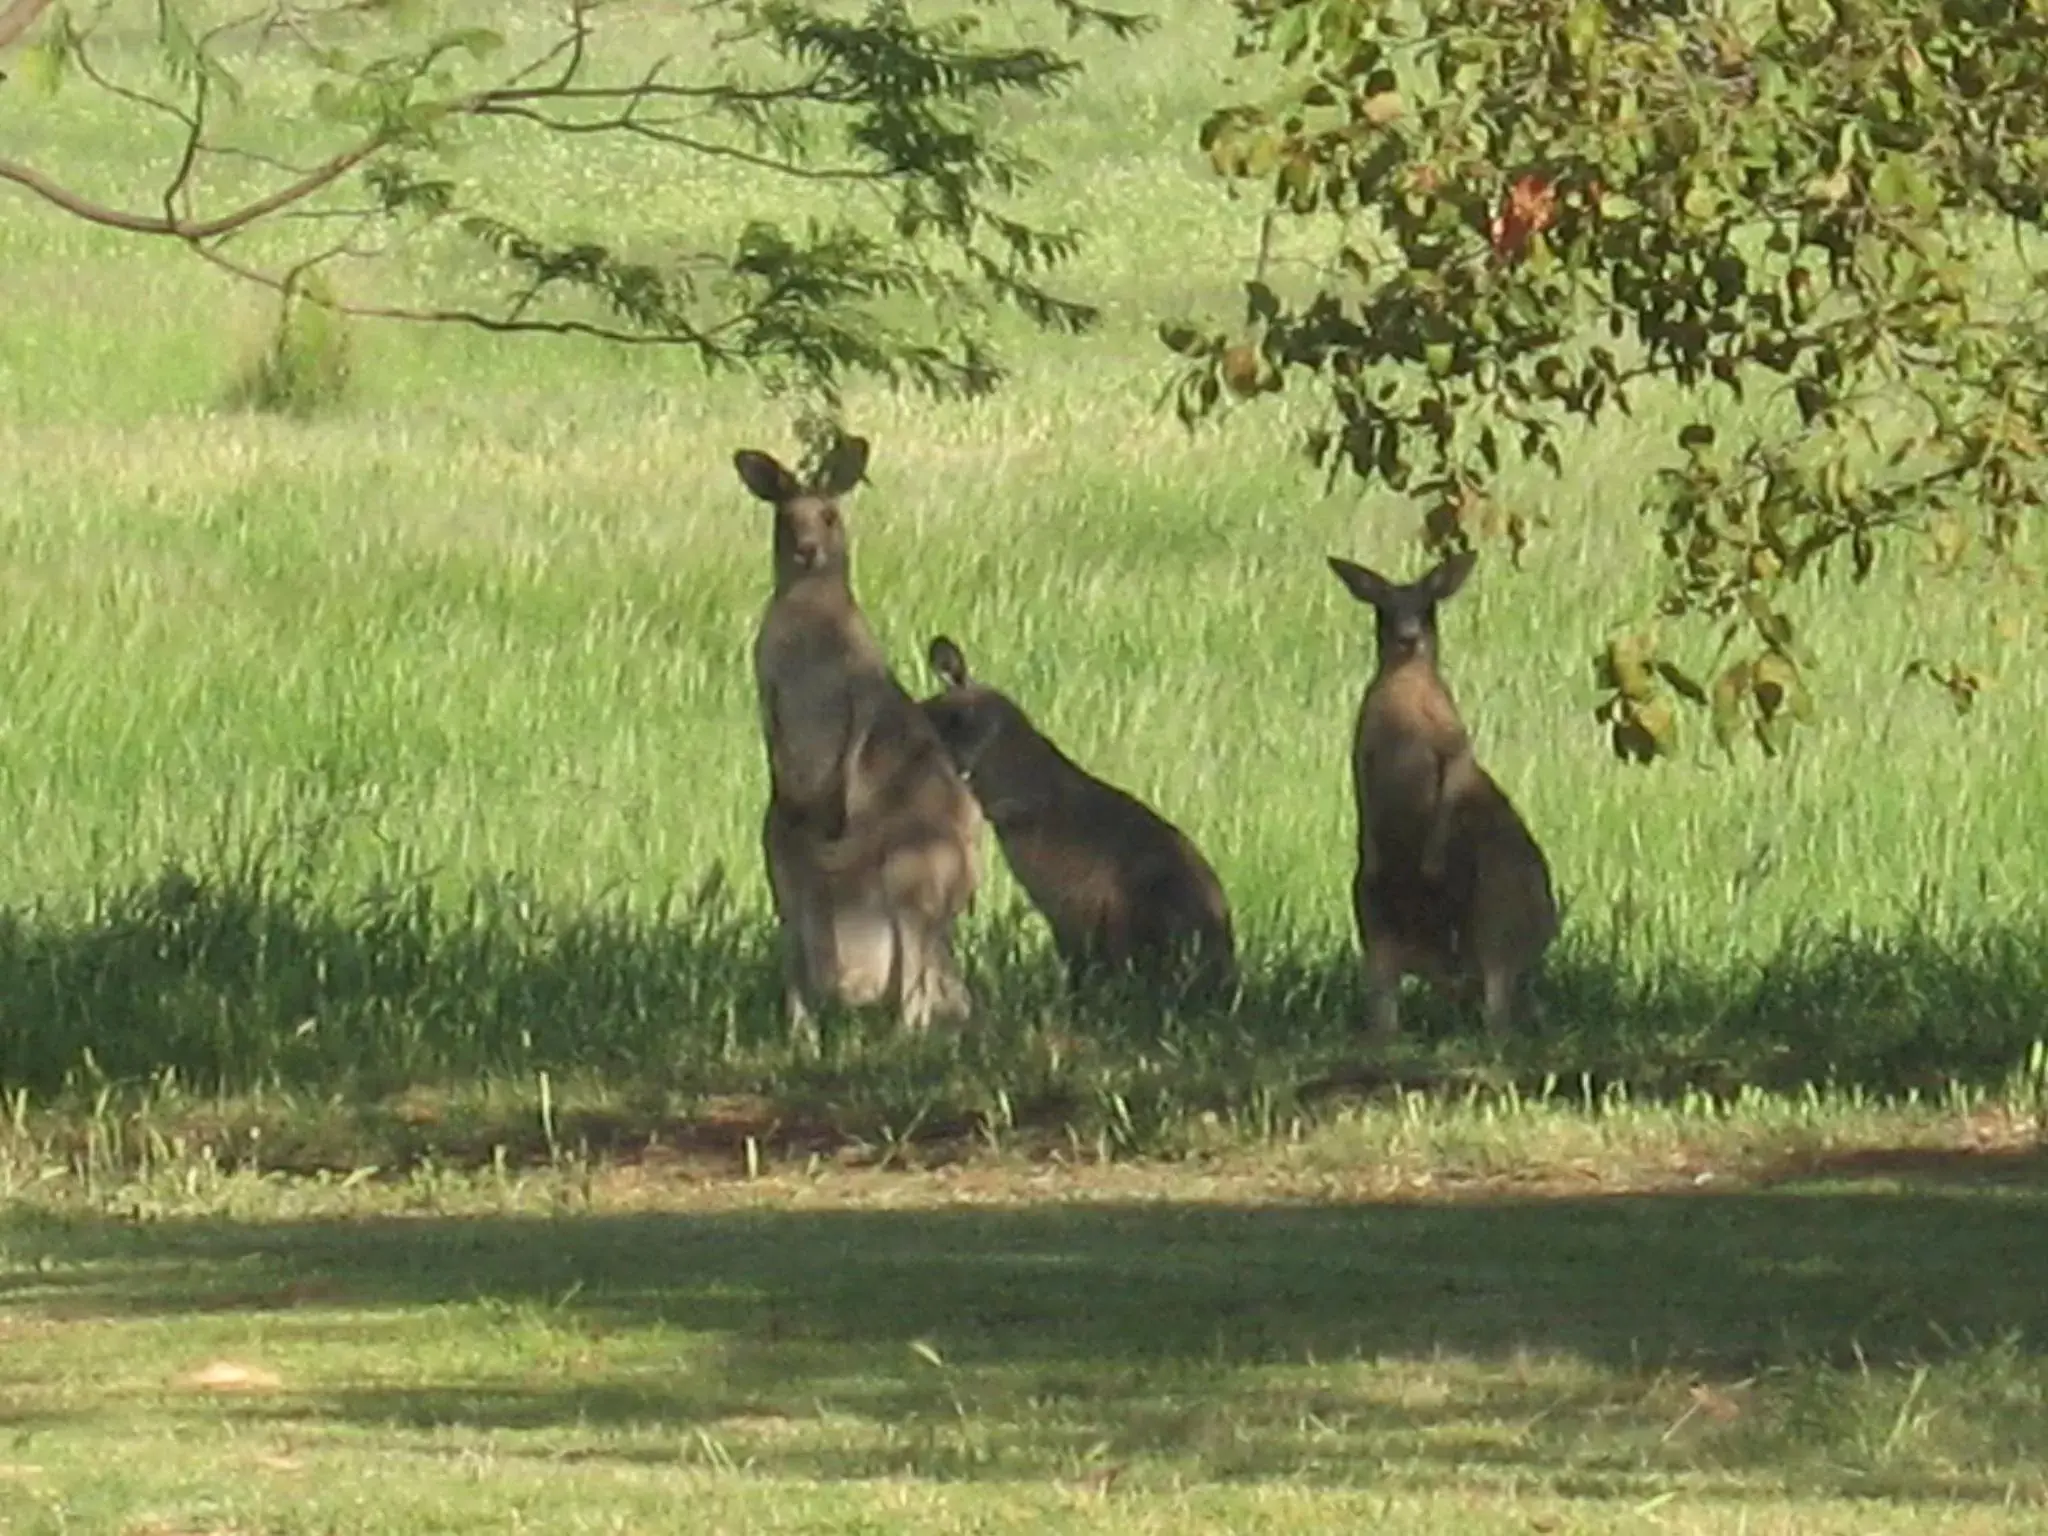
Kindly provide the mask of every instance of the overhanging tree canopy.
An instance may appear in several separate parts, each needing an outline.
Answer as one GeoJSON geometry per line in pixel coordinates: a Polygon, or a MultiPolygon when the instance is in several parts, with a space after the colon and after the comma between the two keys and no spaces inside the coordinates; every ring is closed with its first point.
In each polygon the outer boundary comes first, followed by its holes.
{"type": "MultiPolygon", "coordinates": [[[[1623,409],[1644,380],[1669,380],[1694,394],[1672,466],[1641,494],[1671,563],[1664,612],[1706,616],[1749,647],[1699,682],[1658,653],[1651,629],[1615,640],[1601,658],[1610,696],[1601,709],[1618,753],[1649,759],[1675,744],[1674,693],[1710,706],[1724,745],[1747,729],[1774,751],[1808,705],[1785,591],[1838,561],[1860,579],[1889,538],[1909,529],[2006,557],[2044,492],[2039,457],[2048,435],[2048,337],[2038,236],[2048,196],[2048,4],[2025,0],[1238,0],[1242,52],[1276,57],[1288,76],[1276,98],[1219,109],[1201,139],[1220,175],[1265,187],[1278,224],[1329,230],[1320,278],[1284,295],[1266,270],[1254,273],[1241,326],[1167,326],[1164,340],[1187,359],[1177,400],[1191,423],[1242,398],[1308,383],[1328,410],[1304,446],[1317,463],[1413,497],[1435,543],[1529,530],[1495,495],[1502,464],[1518,459],[1559,467],[1562,431],[1623,409]],[[1734,429],[1707,419],[1711,391],[1783,393],[1793,408],[1734,429]]],[[[1943,678],[1966,706],[1972,679],[1955,670],[1943,678]]]]}
{"type": "MultiPolygon", "coordinates": [[[[1036,168],[987,124],[986,106],[1008,96],[1053,96],[1074,77],[1077,62],[1047,48],[984,42],[975,4],[921,21],[899,0],[836,7],[807,0],[708,0],[690,9],[697,45],[661,58],[611,42],[636,17],[615,0],[565,0],[550,22],[523,21],[514,40],[492,25],[453,25],[448,8],[409,0],[285,0],[234,8],[192,0],[16,0],[0,12],[0,49],[14,49],[11,111],[44,110],[21,96],[81,89],[115,99],[136,123],[159,128],[156,186],[145,206],[107,202],[32,164],[0,154],[0,179],[101,227],[175,242],[217,267],[290,296],[304,290],[353,313],[680,348],[711,366],[743,367],[830,391],[847,373],[869,373],[943,392],[984,392],[1001,376],[985,336],[991,305],[1009,305],[1052,330],[1085,330],[1095,311],[1048,288],[1047,274],[1076,249],[1076,231],[1038,227],[1004,212],[1004,201],[1036,168]],[[520,133],[635,144],[654,179],[685,182],[716,164],[758,177],[757,210],[731,240],[711,245],[691,231],[635,249],[505,211],[488,186],[467,188],[448,172],[450,157],[479,133],[520,133]],[[510,277],[481,292],[473,277],[451,275],[431,303],[338,302],[307,284],[313,274],[451,226],[495,255],[510,277]],[[245,254],[260,230],[265,256],[245,254]]],[[[1134,32],[1140,19],[1073,0],[1031,0],[1069,24],[1134,32]]]]}

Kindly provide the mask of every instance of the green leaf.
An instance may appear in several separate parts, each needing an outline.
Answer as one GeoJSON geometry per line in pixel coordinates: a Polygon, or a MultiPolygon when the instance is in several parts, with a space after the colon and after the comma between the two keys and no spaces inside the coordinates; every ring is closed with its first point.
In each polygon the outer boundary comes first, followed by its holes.
{"type": "Polygon", "coordinates": [[[1613,678],[1612,685],[1623,698],[1633,703],[1643,703],[1656,695],[1650,664],[1653,647],[1649,638],[1639,634],[1625,634],[1611,639],[1605,653],[1603,671],[1605,676],[1613,678]]]}
{"type": "Polygon", "coordinates": [[[203,72],[203,56],[198,43],[178,8],[167,0],[158,0],[159,41],[168,68],[174,79],[186,82],[197,78],[203,72]]]}
{"type": "Polygon", "coordinates": [[[1566,17],[1564,31],[1568,51],[1574,59],[1583,60],[1591,53],[1606,32],[1609,18],[1605,6],[1598,0],[1578,0],[1566,17]]]}
{"type": "Polygon", "coordinates": [[[1284,10],[1273,23],[1268,38],[1268,46],[1291,64],[1309,44],[1312,19],[1312,8],[1306,5],[1295,5],[1284,10]]]}
{"type": "Polygon", "coordinates": [[[466,27],[451,30],[440,35],[429,45],[428,52],[434,54],[455,51],[467,52],[473,59],[482,60],[501,50],[505,40],[501,33],[485,27],[466,27]]]}
{"type": "Polygon", "coordinates": [[[1941,194],[1906,154],[1893,153],[1885,156],[1871,179],[1870,189],[1872,201],[1880,208],[1907,208],[1924,215],[1937,211],[1942,202],[1941,194]]]}
{"type": "Polygon", "coordinates": [[[1752,664],[1752,691],[1763,717],[1770,718],[1793,708],[1795,695],[1804,691],[1797,670],[1788,657],[1774,650],[1765,652],[1752,664]]]}
{"type": "Polygon", "coordinates": [[[1288,207],[1296,213],[1307,213],[1313,211],[1317,205],[1321,189],[1320,173],[1314,161],[1307,156],[1297,154],[1285,159],[1278,172],[1278,185],[1288,207]]]}
{"type": "Polygon", "coordinates": [[[315,116],[331,122],[354,123],[362,121],[361,93],[354,89],[345,89],[331,81],[323,80],[316,83],[309,97],[309,105],[315,116]]]}
{"type": "Polygon", "coordinates": [[[1279,164],[1281,144],[1280,135],[1266,131],[1251,137],[1248,144],[1243,148],[1238,163],[1240,175],[1249,178],[1263,177],[1273,171],[1279,164]]]}
{"type": "Polygon", "coordinates": [[[1793,718],[1803,723],[1813,722],[1817,712],[1812,697],[1801,676],[1795,672],[1788,692],[1787,705],[1793,718]]]}
{"type": "Polygon", "coordinates": [[[1742,606],[1766,644],[1789,655],[1793,640],[1793,631],[1790,619],[1774,608],[1766,597],[1754,588],[1744,589],[1741,595],[1742,606]]]}
{"type": "Polygon", "coordinates": [[[1675,753],[1679,744],[1678,723],[1675,711],[1666,697],[1656,697],[1636,707],[1634,713],[1637,724],[1650,741],[1658,755],[1668,756],[1675,753]]]}
{"type": "Polygon", "coordinates": [[[1712,689],[1710,709],[1713,729],[1717,743],[1725,752],[1732,753],[1735,740],[1742,731],[1745,721],[1743,705],[1751,686],[1751,663],[1739,661],[1726,669],[1716,680],[1712,689]]]}
{"type": "Polygon", "coordinates": [[[172,80],[195,91],[207,88],[218,89],[231,105],[239,105],[244,97],[239,81],[207,51],[191,30],[180,9],[169,0],[158,0],[159,43],[165,69],[172,80]]]}

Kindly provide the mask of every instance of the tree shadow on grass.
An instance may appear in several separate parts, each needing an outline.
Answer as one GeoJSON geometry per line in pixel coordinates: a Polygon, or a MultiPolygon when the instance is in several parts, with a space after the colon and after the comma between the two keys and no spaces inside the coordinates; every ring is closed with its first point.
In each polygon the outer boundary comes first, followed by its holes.
{"type": "Polygon", "coordinates": [[[1725,1478],[1732,1495],[1759,1468],[1824,1489],[1917,1498],[1988,1498],[2048,1459],[2048,1165],[2036,1157],[1997,1190],[1961,1190],[1888,1172],[1879,1188],[1414,1205],[1370,1203],[1259,1207],[1152,1203],[992,1208],[781,1210],[256,1223],[5,1219],[0,1235],[19,1268],[0,1277],[0,1310],[53,1316],[169,1320],[209,1313],[265,1314],[280,1347],[315,1333],[330,1346],[367,1313],[385,1349],[404,1348],[408,1313],[437,1340],[468,1329],[500,1354],[400,1386],[381,1368],[236,1410],[260,1419],[498,1435],[534,1454],[686,1460],[696,1444],[799,1476],[1082,1476],[1090,1465],[1134,1457],[1208,1477],[1360,1482],[1495,1465],[1648,1497],[1674,1469],[1725,1478]]]}
{"type": "Polygon", "coordinates": [[[133,1082],[172,1072],[190,1087],[238,1091],[259,1085],[377,1092],[451,1074],[572,1067],[620,1070],[664,1060],[676,1046],[676,1020],[690,1021],[700,1055],[739,1047],[744,1021],[772,1017],[778,992],[770,936],[743,918],[718,867],[690,893],[646,913],[618,904],[577,909],[549,902],[514,878],[482,886],[453,908],[422,878],[339,897],[318,889],[308,876],[254,854],[226,868],[204,873],[178,867],[104,896],[90,913],[72,920],[35,910],[0,913],[0,990],[10,1002],[0,1022],[0,1073],[8,1083],[46,1093],[83,1080],[133,1082]]]}
{"type": "Polygon", "coordinates": [[[811,1153],[862,1140],[942,1140],[976,1136],[999,1097],[1013,1116],[1052,1134],[1108,1135],[1129,1152],[1169,1147],[1192,1113],[1214,1111],[1241,1125],[1277,1124],[1333,1091],[1513,1084],[1523,1096],[1620,1087],[1643,1096],[1828,1082],[1885,1092],[2007,1077],[2039,1036],[2048,995],[2048,934],[2006,928],[1969,935],[1791,936],[1769,963],[1737,976],[1670,966],[1647,976],[1583,943],[1561,943],[1541,983],[1545,1014],[1496,1056],[1469,1010],[1423,994],[1410,999],[1406,1043],[1391,1055],[1366,1048],[1356,1026],[1365,1008],[1360,966],[1350,945],[1246,946],[1245,987],[1234,1008],[1163,1014],[1102,998],[1068,999],[1025,911],[976,933],[980,1015],[960,1036],[901,1039],[887,1018],[837,1022],[821,1060],[793,1053],[782,1030],[773,923],[715,869],[691,892],[654,907],[551,902],[514,879],[482,885],[453,904],[422,876],[339,896],[273,853],[260,850],[115,890],[78,918],[29,909],[0,914],[0,1084],[49,1096],[68,1086],[86,1103],[101,1085],[177,1081],[202,1093],[278,1090],[302,1096],[291,1115],[263,1128],[263,1157],[282,1167],[389,1165],[432,1153],[465,1161],[586,1141],[597,1151],[663,1141],[811,1153]],[[493,1079],[526,1086],[473,1124],[409,1110],[323,1138],[293,1132],[308,1100],[362,1105],[409,1090],[493,1079]],[[556,1102],[549,1126],[529,1099],[540,1074],[595,1079],[610,1089],[602,1105],[556,1102]],[[707,1111],[703,1098],[739,1095],[755,1107],[707,1111]]]}

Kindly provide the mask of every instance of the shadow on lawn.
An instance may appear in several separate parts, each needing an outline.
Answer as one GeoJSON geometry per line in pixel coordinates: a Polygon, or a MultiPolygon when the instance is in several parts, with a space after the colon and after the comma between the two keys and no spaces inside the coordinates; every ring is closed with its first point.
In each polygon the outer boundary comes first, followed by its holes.
{"type": "MultiPolygon", "coordinates": [[[[768,1120],[810,1127],[826,1103],[838,1111],[825,1140],[870,1139],[914,1120],[936,1138],[973,1133],[994,1092],[1043,1107],[1041,1130],[1091,1136],[1135,1115],[1139,1148],[1156,1151],[1196,1111],[1284,1118],[1328,1092],[1450,1082],[1491,1055],[1470,1012],[1418,995],[1405,1013],[1409,1049],[1393,1064],[1362,1048],[1356,1029],[1365,1001],[1353,944],[1246,942],[1247,991],[1239,1008],[1162,1021],[1100,997],[1076,1009],[1062,993],[1036,918],[1018,911],[975,930],[972,958],[981,1015],[958,1041],[902,1041],[883,1018],[829,1031],[825,1060],[807,1063],[786,1047],[770,919],[718,867],[666,905],[559,902],[508,876],[451,898],[414,875],[355,892],[330,890],[276,839],[105,893],[88,914],[0,910],[0,1083],[89,1105],[101,1087],[175,1079],[188,1094],[278,1089],[348,1110],[358,1157],[297,1133],[303,1108],[262,1127],[264,1155],[290,1168],[473,1158],[527,1151],[540,1121],[527,1101],[471,1124],[395,1130],[375,1106],[418,1085],[582,1076],[616,1089],[605,1115],[579,1124],[577,1106],[559,1105],[564,1142],[621,1147],[678,1131],[675,1101],[744,1093],[772,1100],[768,1120]]],[[[1789,934],[1763,965],[1737,970],[1634,966],[1586,929],[1568,929],[1541,982],[1547,1018],[1512,1041],[1504,1065],[1524,1093],[1621,1085],[1640,1096],[1833,1082],[1882,1092],[2007,1079],[2041,1035],[2048,994],[2048,932],[2023,926],[1947,935],[1910,927],[1898,932],[1789,934]]]]}
{"type": "Polygon", "coordinates": [[[674,1462],[710,1453],[802,1475],[1078,1476],[1122,1458],[1168,1458],[1204,1476],[1356,1481],[1490,1465],[1574,1478],[1583,1491],[1650,1497],[1677,1466],[1714,1477],[1764,1465],[1829,1489],[1915,1498],[2011,1498],[2048,1455],[2048,1160],[2010,1159],[1996,1188],[1960,1190],[1928,1170],[1885,1169],[1879,1188],[1496,1202],[1239,1207],[1172,1204],[351,1220],[303,1223],[14,1221],[5,1249],[51,1261],[0,1278],[0,1309],[74,1317],[281,1313],[279,1342],[348,1327],[343,1314],[384,1310],[383,1330],[411,1309],[471,1304],[495,1363],[418,1386],[344,1385],[246,1405],[256,1419],[505,1433],[501,1453],[674,1462]]]}

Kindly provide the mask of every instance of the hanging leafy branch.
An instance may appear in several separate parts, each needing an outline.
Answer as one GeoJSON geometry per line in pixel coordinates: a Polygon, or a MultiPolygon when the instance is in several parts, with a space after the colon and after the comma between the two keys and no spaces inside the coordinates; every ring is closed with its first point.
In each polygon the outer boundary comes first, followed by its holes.
{"type": "MultiPolygon", "coordinates": [[[[1220,176],[1266,188],[1273,225],[1328,239],[1328,259],[1306,291],[1284,295],[1261,263],[1239,326],[1167,326],[1164,341],[1185,359],[1176,402],[1190,424],[1242,399],[1309,381],[1328,411],[1304,445],[1318,465],[1409,496],[1435,545],[1531,534],[1525,514],[1500,504],[1499,475],[1516,460],[1562,469],[1570,431],[1622,410],[1649,380],[1675,384],[1690,402],[1671,457],[1639,497],[1669,561],[1662,613],[1711,620],[1721,637],[1715,676],[1696,680],[1661,652],[1654,626],[1620,636],[1598,658],[1608,695],[1599,712],[1618,754],[1644,761],[1675,749],[1680,701],[1707,706],[1723,746],[1747,732],[1775,753],[1808,710],[1807,657],[1785,607],[1794,583],[1839,567],[1860,580],[1906,532],[2007,557],[2043,494],[2040,454],[2048,435],[2048,341],[2038,243],[2048,186],[2048,8],[2025,0],[1238,0],[1242,53],[1272,56],[1288,70],[1275,100],[1226,106],[1205,123],[1201,142],[1220,176]],[[1713,419],[1712,392],[1762,405],[1733,422],[1713,419]]],[[[1957,673],[1922,667],[1957,696],[1957,673]]]]}
{"type": "MultiPolygon", "coordinates": [[[[707,0],[692,8],[686,45],[648,63],[649,22],[612,0],[566,0],[555,22],[508,35],[492,27],[456,24],[447,7],[406,0],[278,0],[214,16],[202,0],[16,0],[0,13],[0,49],[16,43],[7,110],[25,113],[39,92],[53,113],[78,89],[117,99],[143,131],[168,128],[150,203],[130,206],[82,190],[83,180],[0,155],[0,180],[106,229],[171,240],[238,278],[366,316],[679,348],[711,367],[745,368],[831,393],[848,373],[867,373],[941,392],[982,393],[1002,376],[985,331],[992,306],[1007,305],[1053,331],[1083,331],[1096,311],[1049,288],[1049,275],[1078,248],[1075,231],[1035,227],[1003,210],[1037,168],[989,129],[989,107],[1007,98],[1054,98],[1080,66],[1054,50],[982,42],[976,6],[920,21],[902,0],[707,0]],[[509,137],[638,146],[649,182],[692,184],[724,164],[747,173],[754,216],[716,244],[692,229],[658,241],[595,237],[512,211],[504,184],[464,182],[454,171],[465,150],[509,137]],[[343,301],[308,276],[336,264],[370,262],[449,229],[497,263],[496,287],[444,270],[433,302],[343,301]]],[[[1069,0],[1041,0],[1073,30],[1094,24],[1128,37],[1145,18],[1069,0]]]]}

